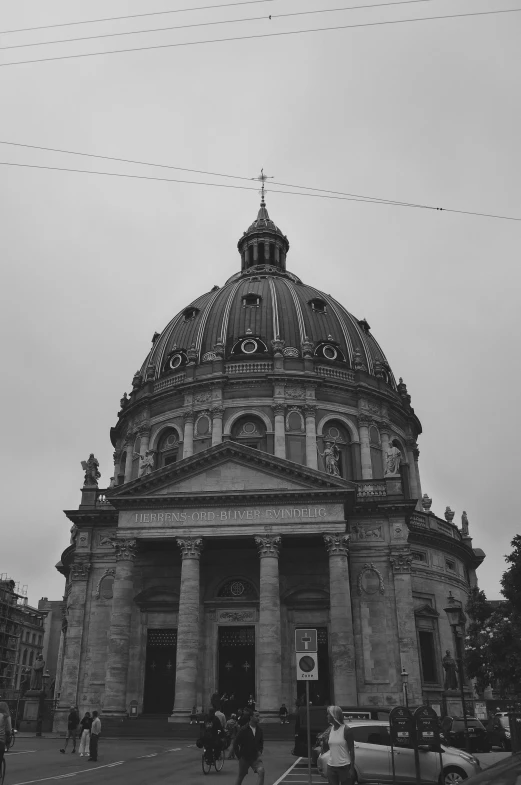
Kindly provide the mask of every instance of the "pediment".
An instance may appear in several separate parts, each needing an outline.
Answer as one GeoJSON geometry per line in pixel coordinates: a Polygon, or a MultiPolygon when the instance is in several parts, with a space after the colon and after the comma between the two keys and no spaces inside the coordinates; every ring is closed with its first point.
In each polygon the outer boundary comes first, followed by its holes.
{"type": "Polygon", "coordinates": [[[415,609],[414,614],[416,616],[434,618],[439,618],[440,614],[433,608],[429,604],[425,604],[415,609]]]}
{"type": "Polygon", "coordinates": [[[269,492],[339,491],[355,493],[355,484],[293,463],[236,443],[228,442],[214,447],[204,452],[158,470],[108,492],[107,496],[114,506],[120,506],[117,501],[151,497],[191,497],[195,495],[232,493],[241,494],[269,492]]]}

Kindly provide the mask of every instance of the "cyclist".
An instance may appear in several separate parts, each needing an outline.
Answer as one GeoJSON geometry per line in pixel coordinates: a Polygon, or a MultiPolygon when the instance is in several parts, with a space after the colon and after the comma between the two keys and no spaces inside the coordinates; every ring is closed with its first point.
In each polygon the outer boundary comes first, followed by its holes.
{"type": "Polygon", "coordinates": [[[11,737],[12,727],[11,718],[9,708],[6,702],[0,702],[0,768],[4,759],[4,754],[11,737]]]}
{"type": "Polygon", "coordinates": [[[220,721],[216,716],[215,710],[212,706],[203,721],[203,735],[202,739],[205,754],[209,757],[213,756],[216,760],[219,756],[222,748],[221,739],[223,727],[220,721]]]}

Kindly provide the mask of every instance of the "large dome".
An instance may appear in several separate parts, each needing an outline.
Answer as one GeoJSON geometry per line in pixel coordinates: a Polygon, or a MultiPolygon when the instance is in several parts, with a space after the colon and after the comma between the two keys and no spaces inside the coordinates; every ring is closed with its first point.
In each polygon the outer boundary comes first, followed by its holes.
{"type": "Polygon", "coordinates": [[[155,334],[152,348],[136,377],[158,379],[181,369],[190,359],[199,365],[213,362],[218,357],[244,359],[268,359],[279,349],[288,360],[312,356],[340,371],[349,369],[362,371],[385,380],[395,390],[396,384],[382,349],[371,334],[369,325],[365,319],[357,319],[330,295],[302,282],[297,276],[286,270],[286,255],[289,245],[287,239],[269,217],[263,201],[257,218],[243,235],[238,245],[242,260],[242,270],[227,281],[221,288],[215,287],[190,303],[170,321],[161,334],[155,334]]]}

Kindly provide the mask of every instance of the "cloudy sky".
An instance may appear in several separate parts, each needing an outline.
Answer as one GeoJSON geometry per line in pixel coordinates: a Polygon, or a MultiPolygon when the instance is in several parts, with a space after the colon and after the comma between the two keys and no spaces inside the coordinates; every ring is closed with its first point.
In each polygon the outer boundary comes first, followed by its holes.
{"type": "MultiPolygon", "coordinates": [[[[521,12],[251,38],[245,36],[521,7],[517,0],[430,0],[391,6],[283,17],[275,15],[367,4],[376,0],[270,0],[230,7],[4,34],[8,30],[213,4],[217,0],[45,0],[1,0],[0,59],[1,140],[253,178],[262,167],[279,182],[412,203],[521,218],[520,164],[521,12]],[[237,37],[241,40],[3,66],[7,62],[237,37]],[[201,23],[198,27],[5,50],[21,44],[201,23]],[[263,17],[246,23],[228,20],[263,17]]],[[[0,165],[2,397],[2,538],[0,570],[29,587],[29,601],[62,597],[63,580],[53,567],[68,544],[70,524],[61,510],[78,506],[83,475],[79,462],[94,451],[106,485],[113,471],[109,428],[116,422],[119,400],[148,351],[153,333],[198,296],[240,269],[236,241],[257,213],[258,191],[0,165]]],[[[488,553],[478,577],[489,598],[499,597],[499,582],[511,538],[519,529],[519,303],[521,223],[464,214],[270,192],[269,213],[291,240],[288,267],[309,283],[339,298],[354,315],[368,320],[396,375],[404,377],[425,433],[419,439],[422,482],[439,516],[449,504],[458,516],[466,509],[475,545],[488,553]]],[[[0,144],[0,161],[6,162],[254,187],[256,183],[0,144]]]]}

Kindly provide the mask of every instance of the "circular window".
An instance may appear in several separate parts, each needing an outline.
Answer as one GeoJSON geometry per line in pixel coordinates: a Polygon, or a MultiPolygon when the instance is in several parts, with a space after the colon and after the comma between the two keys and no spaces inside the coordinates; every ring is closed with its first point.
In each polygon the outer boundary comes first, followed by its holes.
{"type": "Polygon", "coordinates": [[[337,439],[340,438],[340,433],[338,429],[336,427],[332,426],[331,428],[330,426],[328,433],[329,433],[329,437],[333,439],[337,439]]]}
{"type": "Polygon", "coordinates": [[[231,584],[230,591],[233,596],[240,596],[245,592],[245,588],[244,584],[240,581],[235,581],[231,584]]]}
{"type": "Polygon", "coordinates": [[[257,342],[253,340],[249,339],[244,341],[243,342],[241,346],[243,352],[248,354],[257,352],[257,342]]]}
{"type": "Polygon", "coordinates": [[[254,423],[250,422],[248,422],[244,424],[243,428],[243,432],[245,433],[252,434],[256,432],[256,428],[254,423]]]}
{"type": "Polygon", "coordinates": [[[173,433],[172,433],[167,436],[167,437],[165,441],[165,447],[167,448],[171,448],[176,446],[178,442],[178,438],[177,434],[173,433]]]}
{"type": "Polygon", "coordinates": [[[208,433],[210,428],[210,423],[208,417],[204,416],[198,420],[197,425],[197,433],[200,435],[204,435],[208,433]]]}
{"type": "Polygon", "coordinates": [[[333,346],[329,345],[325,345],[323,348],[323,354],[327,359],[334,360],[337,358],[337,351],[333,346]]]}
{"type": "Polygon", "coordinates": [[[169,366],[172,370],[178,369],[177,368],[181,365],[182,361],[182,357],[180,354],[176,354],[170,359],[169,366]]]}

